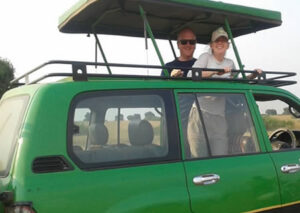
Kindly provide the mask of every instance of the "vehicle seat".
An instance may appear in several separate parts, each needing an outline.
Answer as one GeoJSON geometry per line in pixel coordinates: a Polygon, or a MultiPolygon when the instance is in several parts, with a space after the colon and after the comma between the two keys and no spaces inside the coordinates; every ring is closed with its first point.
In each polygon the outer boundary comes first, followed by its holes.
{"type": "Polygon", "coordinates": [[[249,129],[249,124],[247,116],[244,113],[243,109],[241,108],[242,109],[237,109],[231,113],[227,116],[227,122],[230,127],[228,131],[229,143],[229,154],[250,153],[255,151],[254,143],[250,134],[249,129]],[[248,131],[248,134],[244,134],[247,133],[248,131]]]}
{"type": "Polygon", "coordinates": [[[104,124],[100,123],[90,124],[88,131],[88,150],[99,148],[102,146],[106,145],[108,141],[108,132],[107,128],[104,124]]]}
{"type": "Polygon", "coordinates": [[[154,134],[152,126],[147,120],[133,120],[129,122],[128,129],[128,134],[131,145],[135,146],[139,146],[152,144],[153,138],[154,138],[154,134]]]}
{"type": "Polygon", "coordinates": [[[153,144],[154,134],[153,128],[149,121],[145,120],[131,120],[129,124],[128,129],[128,133],[130,144],[132,145],[131,150],[133,150],[132,153],[135,159],[142,158],[149,158],[154,157],[161,156],[162,151],[160,146],[153,144]]]}

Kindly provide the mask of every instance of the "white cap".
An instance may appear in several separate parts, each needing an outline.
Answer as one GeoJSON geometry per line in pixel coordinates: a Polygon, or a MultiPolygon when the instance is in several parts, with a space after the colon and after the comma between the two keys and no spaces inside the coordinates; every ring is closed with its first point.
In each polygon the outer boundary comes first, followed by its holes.
{"type": "Polygon", "coordinates": [[[224,27],[219,27],[219,28],[215,30],[212,34],[211,40],[212,42],[216,41],[219,37],[223,37],[222,36],[227,38],[228,40],[228,36],[227,32],[222,28],[224,27]]]}

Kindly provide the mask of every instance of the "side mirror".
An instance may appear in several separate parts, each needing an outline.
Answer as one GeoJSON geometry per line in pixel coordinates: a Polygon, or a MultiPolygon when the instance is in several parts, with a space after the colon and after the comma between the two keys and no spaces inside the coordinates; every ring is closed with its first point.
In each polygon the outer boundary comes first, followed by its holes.
{"type": "Polygon", "coordinates": [[[298,110],[291,106],[289,106],[289,111],[294,117],[299,118],[300,118],[300,112],[299,114],[298,110]]]}

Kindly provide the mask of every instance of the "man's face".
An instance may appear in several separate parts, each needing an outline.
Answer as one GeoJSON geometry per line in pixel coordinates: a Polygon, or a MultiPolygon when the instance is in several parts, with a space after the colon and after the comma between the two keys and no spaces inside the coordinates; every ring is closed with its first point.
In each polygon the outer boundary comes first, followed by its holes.
{"type": "Polygon", "coordinates": [[[194,41],[196,42],[196,38],[194,34],[191,30],[184,30],[179,34],[177,43],[180,51],[180,56],[184,58],[192,58],[193,56],[194,50],[195,52],[195,45],[197,44],[192,41],[194,41]]]}

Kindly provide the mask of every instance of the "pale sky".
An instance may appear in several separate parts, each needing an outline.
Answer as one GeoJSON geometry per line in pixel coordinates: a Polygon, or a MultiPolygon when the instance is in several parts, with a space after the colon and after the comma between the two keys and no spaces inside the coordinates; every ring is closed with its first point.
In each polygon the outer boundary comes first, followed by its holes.
{"type": "MultiPolygon", "coordinates": [[[[8,59],[14,66],[16,71],[15,75],[18,76],[47,61],[52,60],[69,60],[94,61],[94,38],[83,35],[64,34],[59,32],[57,26],[59,17],[78,0],[28,0],[24,1],[18,0],[0,0],[0,57],[8,59]]],[[[278,11],[282,13],[282,26],[275,28],[240,37],[234,40],[237,46],[243,63],[246,69],[260,68],[264,70],[277,71],[297,72],[297,76],[293,78],[299,82],[297,85],[289,86],[284,88],[296,94],[300,98],[300,68],[298,64],[298,51],[300,51],[300,29],[299,25],[300,19],[300,0],[224,0],[223,2],[243,5],[278,11]]],[[[160,64],[152,48],[146,55],[143,39],[127,38],[116,36],[99,36],[109,63],[127,63],[150,64],[160,64]]],[[[159,47],[161,51],[165,62],[173,60],[170,48],[167,42],[159,41],[159,47]]],[[[194,56],[197,58],[200,54],[207,50],[207,47],[203,45],[198,45],[194,56]]],[[[231,58],[233,57],[231,49],[227,56],[231,58]]]]}

